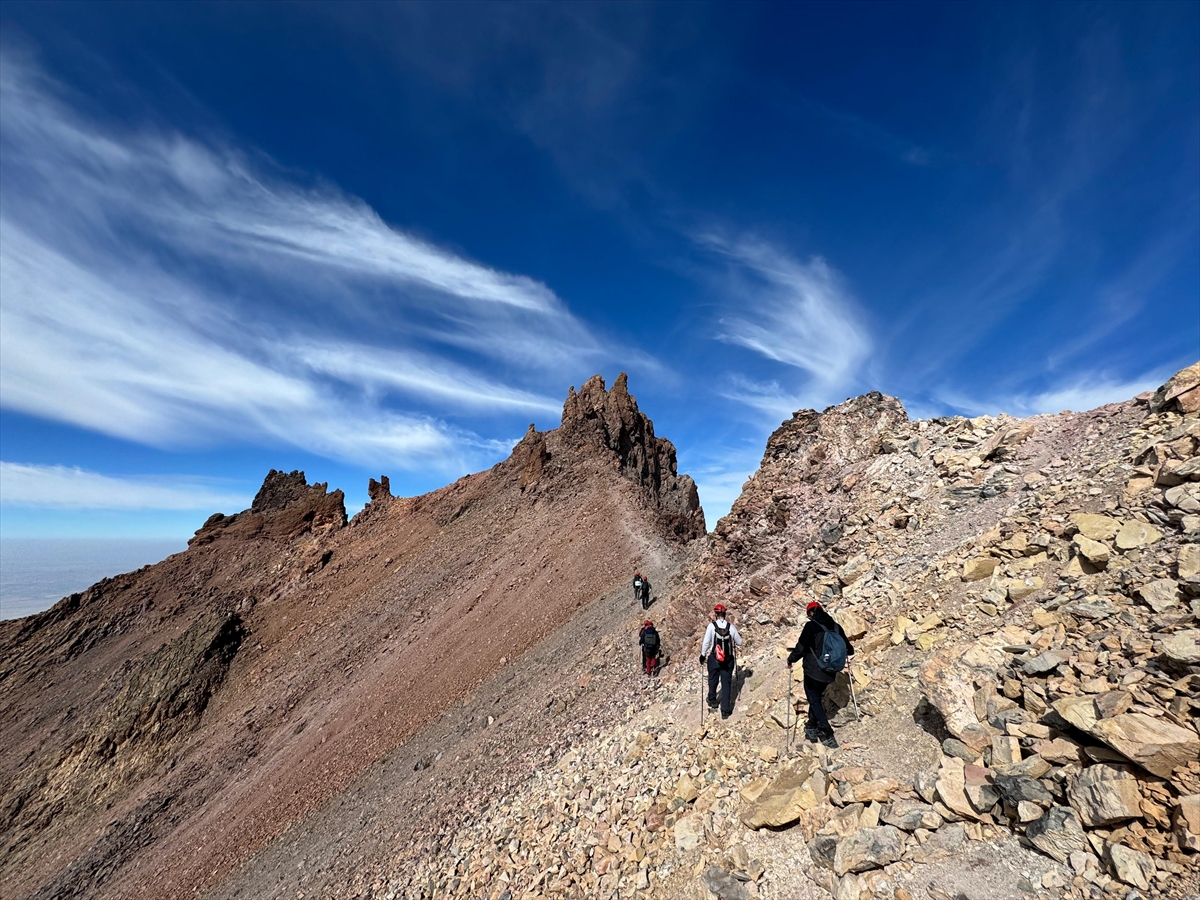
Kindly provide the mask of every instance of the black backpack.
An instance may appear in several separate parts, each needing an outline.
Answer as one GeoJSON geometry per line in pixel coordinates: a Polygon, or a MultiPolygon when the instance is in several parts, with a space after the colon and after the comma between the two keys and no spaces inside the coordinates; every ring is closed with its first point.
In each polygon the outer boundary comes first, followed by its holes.
{"type": "Polygon", "coordinates": [[[732,663],[734,652],[734,644],[731,633],[731,627],[727,621],[725,626],[714,625],[715,631],[715,638],[713,652],[718,663],[724,664],[728,662],[732,663]]]}
{"type": "Polygon", "coordinates": [[[660,641],[659,636],[655,628],[651,626],[646,628],[642,633],[642,641],[645,652],[651,656],[655,655],[658,650],[660,641]]]}

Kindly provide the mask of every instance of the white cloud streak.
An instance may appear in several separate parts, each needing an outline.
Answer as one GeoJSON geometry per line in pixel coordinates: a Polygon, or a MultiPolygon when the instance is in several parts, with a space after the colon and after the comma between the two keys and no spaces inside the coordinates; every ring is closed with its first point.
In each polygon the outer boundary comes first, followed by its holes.
{"type": "Polygon", "coordinates": [[[752,241],[730,243],[709,237],[703,242],[755,277],[738,299],[739,313],[721,318],[720,339],[749,348],[765,357],[802,370],[825,384],[841,384],[851,379],[871,349],[871,340],[836,272],[818,256],[803,264],[765,243],[752,241]]]}
{"type": "Polygon", "coordinates": [[[1075,374],[1042,391],[1016,392],[990,398],[974,398],[950,391],[937,393],[936,402],[950,409],[969,415],[997,415],[1001,413],[1017,416],[1058,413],[1064,411],[1087,411],[1107,404],[1126,401],[1145,391],[1153,391],[1169,379],[1175,370],[1171,368],[1163,368],[1132,378],[1121,378],[1104,372],[1075,374]]]}
{"type": "Polygon", "coordinates": [[[560,404],[531,390],[499,383],[487,374],[499,360],[526,382],[558,367],[604,357],[605,349],[543,283],[478,264],[390,227],[365,204],[330,187],[307,187],[237,150],[158,130],[122,131],[79,113],[81,104],[7,47],[0,54],[0,177],[4,195],[0,232],[0,404],[13,409],[156,446],[191,446],[229,441],[282,442],[354,462],[459,470],[470,464],[486,442],[437,420],[394,406],[397,396],[442,410],[554,412],[560,404]],[[458,348],[454,362],[443,357],[438,346],[458,348]],[[314,335],[313,321],[329,328],[314,335]]]}
{"type": "Polygon", "coordinates": [[[188,477],[113,477],[72,467],[35,465],[0,461],[0,505],[64,509],[152,510],[209,511],[216,509],[237,511],[249,507],[251,495],[224,489],[207,480],[188,477]]]}

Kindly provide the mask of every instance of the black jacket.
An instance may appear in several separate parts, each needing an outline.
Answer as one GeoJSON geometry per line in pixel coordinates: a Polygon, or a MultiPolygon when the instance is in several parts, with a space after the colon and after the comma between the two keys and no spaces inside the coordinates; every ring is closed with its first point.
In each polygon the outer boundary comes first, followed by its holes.
{"type": "Polygon", "coordinates": [[[854,655],[854,649],[842,628],[823,608],[818,608],[805,626],[796,645],[789,654],[787,662],[790,666],[803,657],[803,666],[804,676],[820,682],[832,682],[835,676],[821,670],[817,663],[817,653],[821,645],[824,633],[822,626],[831,631],[835,631],[846,641],[848,657],[854,655]]]}
{"type": "Polygon", "coordinates": [[[653,651],[657,651],[661,646],[661,639],[656,630],[653,626],[643,626],[639,635],[639,643],[645,651],[647,647],[647,634],[653,632],[654,636],[653,651]]]}

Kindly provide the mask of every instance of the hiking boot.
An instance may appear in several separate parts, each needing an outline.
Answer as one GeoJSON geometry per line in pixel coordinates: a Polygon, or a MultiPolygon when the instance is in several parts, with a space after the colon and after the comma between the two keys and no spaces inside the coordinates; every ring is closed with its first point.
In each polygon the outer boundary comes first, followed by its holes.
{"type": "Polygon", "coordinates": [[[722,711],[721,716],[722,720],[730,718],[731,714],[730,712],[726,712],[722,711]]]}
{"type": "Polygon", "coordinates": [[[719,707],[719,703],[715,700],[708,700],[707,703],[708,709],[716,711],[719,707]]]}
{"type": "Polygon", "coordinates": [[[806,740],[810,742],[815,743],[820,740],[820,735],[818,729],[812,726],[806,726],[804,728],[804,735],[806,740]]]}
{"type": "Polygon", "coordinates": [[[838,749],[839,745],[833,731],[831,730],[826,733],[820,735],[820,743],[830,749],[838,749]]]}

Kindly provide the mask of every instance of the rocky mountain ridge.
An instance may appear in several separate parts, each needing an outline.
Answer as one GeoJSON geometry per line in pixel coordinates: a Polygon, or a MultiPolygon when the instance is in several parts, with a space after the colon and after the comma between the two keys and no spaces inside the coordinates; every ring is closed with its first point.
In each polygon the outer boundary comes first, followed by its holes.
{"type": "Polygon", "coordinates": [[[345,895],[403,898],[806,898],[925,900],[1016,898],[1191,898],[1197,896],[1200,841],[1200,650],[1200,370],[1197,363],[1152,394],[1078,414],[909,421],[895,399],[869,394],[820,413],[800,412],[773,434],[760,467],[727,517],[685,566],[672,592],[666,630],[682,664],[590,740],[579,742],[452,829],[350,882],[345,895]],[[849,671],[829,693],[843,747],[832,751],[788,737],[803,707],[782,663],[810,598],[823,599],[858,648],[849,671]],[[702,720],[701,675],[689,662],[712,602],[729,604],[748,642],[742,658],[745,680],[731,721],[702,720]]]}
{"type": "MultiPolygon", "coordinates": [[[[332,808],[393,758],[457,723],[452,741],[468,747],[492,726],[499,710],[482,708],[482,695],[514,676],[513,664],[539,645],[566,647],[580,657],[578,628],[607,631],[635,566],[663,585],[705,523],[691,479],[677,472],[674,448],[639,410],[622,376],[610,391],[597,376],[567,398],[562,427],[541,434],[532,428],[506,461],[425,496],[393,497],[386,477],[370,484],[370,504],[348,520],[341,492],[307,483],[302,472],[270,472],[248,511],[209,517],[185,550],[162,563],[100,582],[37,616],[0,624],[0,780],[1,882],[13,897],[178,897],[223,890],[235,874],[332,808]]],[[[395,828],[417,830],[460,807],[461,776],[428,790],[424,806],[396,810],[395,828]]],[[[456,768],[480,783],[503,783],[501,760],[470,755],[456,768]]],[[[502,731],[528,750],[536,735],[515,711],[502,731]]],[[[407,772],[438,771],[433,752],[407,772]]],[[[569,702],[588,702],[586,688],[569,702]]]]}

